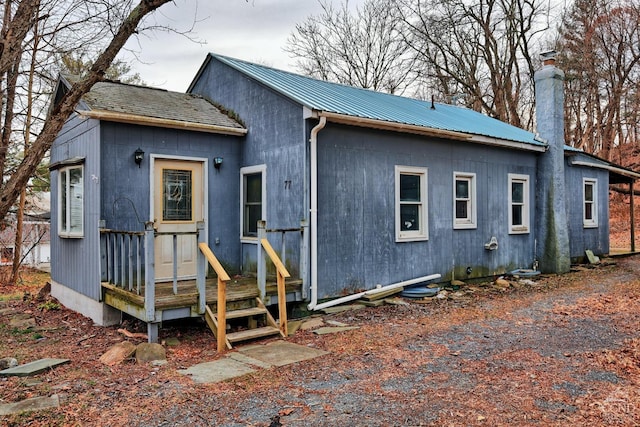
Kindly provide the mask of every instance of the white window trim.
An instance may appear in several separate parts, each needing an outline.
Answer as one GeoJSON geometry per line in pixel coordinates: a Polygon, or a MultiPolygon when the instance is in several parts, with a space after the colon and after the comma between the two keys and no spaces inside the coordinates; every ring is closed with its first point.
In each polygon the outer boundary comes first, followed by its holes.
{"type": "Polygon", "coordinates": [[[266,164],[262,164],[260,165],[244,167],[240,169],[240,239],[242,243],[258,244],[258,238],[251,236],[244,236],[244,179],[245,175],[260,173],[262,174],[262,218],[265,222],[267,219],[266,215],[267,209],[266,184],[267,180],[266,169],[266,164]]]}
{"type": "Polygon", "coordinates": [[[583,178],[583,228],[598,228],[598,208],[597,185],[597,179],[593,178],[583,178]],[[586,216],[586,202],[587,204],[585,187],[587,184],[591,184],[593,188],[592,191],[593,198],[592,205],[592,219],[587,219],[586,216]]]}
{"type": "Polygon", "coordinates": [[[84,221],[85,187],[84,183],[85,173],[85,169],[83,164],[71,165],[58,169],[58,206],[58,236],[65,238],[84,238],[84,221]],[[70,182],[68,176],[70,169],[81,169],[82,175],[82,198],[80,207],[81,211],[81,230],[73,232],[67,229],[63,231],[62,224],[62,217],[65,216],[67,227],[70,227],[71,223],[70,185],[70,182]],[[67,207],[66,211],[63,213],[62,204],[62,197],[63,191],[66,193],[67,207]],[[62,186],[62,174],[67,173],[66,187],[63,190],[62,186]]]}
{"type": "Polygon", "coordinates": [[[528,234],[530,231],[530,179],[529,175],[517,174],[508,174],[508,214],[509,234],[528,234]],[[523,182],[523,200],[522,225],[515,226],[513,225],[512,210],[512,182],[523,182]]]}
{"type": "Polygon", "coordinates": [[[428,168],[404,166],[395,165],[395,226],[396,242],[423,241],[428,240],[428,200],[427,196],[428,176],[428,168]],[[400,174],[412,174],[420,176],[420,204],[421,208],[419,213],[421,226],[419,230],[405,231],[401,231],[400,222],[401,215],[400,212],[400,174]]]}
{"type": "Polygon", "coordinates": [[[477,229],[477,215],[476,180],[476,173],[457,172],[453,172],[453,229],[477,229]],[[469,218],[463,219],[456,218],[456,180],[463,179],[469,181],[469,218]]]}

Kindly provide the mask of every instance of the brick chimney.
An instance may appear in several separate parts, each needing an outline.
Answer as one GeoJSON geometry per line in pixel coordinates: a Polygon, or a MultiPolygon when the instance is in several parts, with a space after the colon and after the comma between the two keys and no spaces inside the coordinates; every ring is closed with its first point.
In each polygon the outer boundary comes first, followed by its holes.
{"type": "Polygon", "coordinates": [[[543,67],[535,73],[536,116],[537,132],[548,144],[548,150],[539,156],[536,189],[536,222],[535,227],[537,242],[537,257],[541,271],[545,273],[564,273],[570,270],[570,257],[564,169],[564,98],[563,91],[564,73],[555,66],[556,52],[547,52],[542,54],[543,67]]]}

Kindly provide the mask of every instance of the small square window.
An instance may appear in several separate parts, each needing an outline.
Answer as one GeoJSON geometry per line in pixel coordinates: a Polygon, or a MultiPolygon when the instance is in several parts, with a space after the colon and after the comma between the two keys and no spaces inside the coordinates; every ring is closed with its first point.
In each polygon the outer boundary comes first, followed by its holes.
{"type": "Polygon", "coordinates": [[[469,173],[454,172],[454,204],[453,208],[454,212],[454,229],[468,229],[477,228],[476,221],[476,193],[475,174],[469,173]]]}
{"type": "Polygon", "coordinates": [[[530,206],[529,201],[529,175],[508,174],[509,186],[509,195],[508,199],[509,209],[509,234],[524,234],[529,233],[530,224],[529,215],[530,206]]]}
{"type": "Polygon", "coordinates": [[[83,237],[84,207],[84,196],[83,165],[78,166],[72,166],[59,169],[59,177],[58,194],[59,198],[58,219],[58,234],[62,237],[83,237]]]}
{"type": "Polygon", "coordinates": [[[395,170],[396,196],[396,241],[409,241],[428,240],[427,219],[427,169],[414,167],[396,166],[395,170]]]}
{"type": "Polygon", "coordinates": [[[597,208],[597,180],[584,178],[583,183],[583,226],[586,228],[593,228],[598,227],[597,208]]]}

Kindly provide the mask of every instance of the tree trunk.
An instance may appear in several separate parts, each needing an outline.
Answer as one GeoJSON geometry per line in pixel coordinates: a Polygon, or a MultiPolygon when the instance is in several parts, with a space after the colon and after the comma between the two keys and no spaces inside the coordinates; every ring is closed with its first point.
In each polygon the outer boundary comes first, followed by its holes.
{"type": "MultiPolygon", "coordinates": [[[[30,178],[36,170],[40,162],[50,148],[57,135],[83,95],[89,91],[96,82],[100,81],[118,53],[132,34],[136,32],[137,26],[146,15],[154,11],[171,0],[141,0],[123,22],[107,47],[99,56],[85,77],[81,80],[73,84],[69,91],[64,95],[58,104],[54,106],[41,131],[23,160],[17,169],[2,188],[0,192],[0,220],[5,218],[9,210],[13,205],[30,178]]],[[[0,66],[4,59],[0,56],[0,66]]]]}

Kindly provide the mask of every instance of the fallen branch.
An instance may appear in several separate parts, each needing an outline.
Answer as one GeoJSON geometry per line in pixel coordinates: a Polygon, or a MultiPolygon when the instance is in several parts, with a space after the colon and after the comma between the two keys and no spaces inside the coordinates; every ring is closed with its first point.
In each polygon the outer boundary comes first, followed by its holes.
{"type": "Polygon", "coordinates": [[[122,334],[129,338],[145,339],[149,339],[148,338],[147,334],[139,333],[132,333],[125,329],[118,329],[117,332],[122,334]]]}

